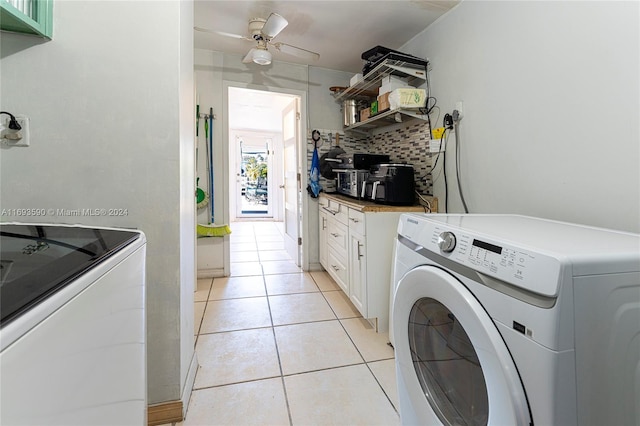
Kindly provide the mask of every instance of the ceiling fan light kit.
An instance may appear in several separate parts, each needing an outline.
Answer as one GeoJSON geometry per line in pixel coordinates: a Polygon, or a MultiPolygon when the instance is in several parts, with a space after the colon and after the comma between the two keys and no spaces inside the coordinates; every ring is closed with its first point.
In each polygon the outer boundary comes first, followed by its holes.
{"type": "Polygon", "coordinates": [[[259,65],[269,65],[272,60],[272,56],[268,49],[268,45],[273,45],[275,49],[286,54],[297,56],[308,61],[318,60],[320,55],[314,52],[281,42],[273,43],[272,40],[288,25],[288,21],[283,17],[275,13],[271,13],[268,19],[258,18],[250,18],[248,27],[250,37],[223,32],[210,30],[198,27],[193,28],[198,31],[206,32],[232,38],[240,39],[257,42],[256,47],[252,48],[243,59],[242,63],[249,63],[253,62],[259,65]]]}
{"type": "Polygon", "coordinates": [[[252,61],[257,64],[260,65],[268,65],[271,63],[272,57],[271,53],[267,50],[265,49],[260,49],[258,48],[253,50],[252,57],[252,61]]]}

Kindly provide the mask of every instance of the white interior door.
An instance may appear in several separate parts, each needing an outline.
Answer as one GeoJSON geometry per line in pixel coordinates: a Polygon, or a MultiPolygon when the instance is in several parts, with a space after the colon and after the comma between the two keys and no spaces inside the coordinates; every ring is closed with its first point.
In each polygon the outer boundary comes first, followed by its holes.
{"type": "Polygon", "coordinates": [[[299,144],[300,131],[299,124],[299,102],[296,97],[282,112],[283,127],[284,171],[284,202],[285,206],[284,211],[284,240],[285,250],[298,266],[300,265],[300,246],[299,242],[300,230],[300,212],[299,205],[300,187],[298,158],[297,151],[299,144]]]}

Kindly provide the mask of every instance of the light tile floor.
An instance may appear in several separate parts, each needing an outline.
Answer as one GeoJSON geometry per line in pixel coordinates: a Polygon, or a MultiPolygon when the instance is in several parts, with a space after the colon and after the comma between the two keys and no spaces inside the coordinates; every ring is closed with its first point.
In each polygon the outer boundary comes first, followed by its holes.
{"type": "Polygon", "coordinates": [[[200,365],[183,426],[210,425],[399,425],[397,394],[392,348],[387,345],[389,335],[376,333],[325,271],[306,273],[297,268],[284,251],[281,222],[236,222],[231,225],[231,277],[199,280],[195,299],[196,351],[200,365]]]}

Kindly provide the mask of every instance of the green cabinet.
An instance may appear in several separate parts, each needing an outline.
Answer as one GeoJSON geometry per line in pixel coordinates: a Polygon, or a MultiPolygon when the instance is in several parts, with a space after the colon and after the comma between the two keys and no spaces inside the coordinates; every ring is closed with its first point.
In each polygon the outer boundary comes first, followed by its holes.
{"type": "Polygon", "coordinates": [[[0,30],[5,31],[36,35],[50,39],[52,38],[53,16],[53,0],[0,0],[0,30]]]}

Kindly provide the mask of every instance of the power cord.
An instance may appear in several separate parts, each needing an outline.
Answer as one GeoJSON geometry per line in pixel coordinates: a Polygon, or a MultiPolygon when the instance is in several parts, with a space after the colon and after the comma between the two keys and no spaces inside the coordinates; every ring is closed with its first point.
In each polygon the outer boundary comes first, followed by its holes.
{"type": "MultiPolygon", "coordinates": [[[[447,151],[446,146],[446,141],[445,143],[445,148],[443,154],[443,172],[444,176],[445,196],[445,213],[448,213],[449,209],[448,208],[448,183],[446,165],[446,155],[447,151]]],[[[451,115],[447,113],[443,119],[443,126],[446,130],[444,131],[453,129],[453,119],[451,115]]]]}
{"type": "Polygon", "coordinates": [[[432,211],[431,203],[421,194],[416,190],[417,191],[415,191],[420,200],[426,204],[426,205],[422,207],[425,207],[425,213],[431,213],[432,211]]]}
{"type": "Polygon", "coordinates": [[[4,114],[9,115],[10,119],[8,126],[8,128],[14,130],[18,131],[22,129],[21,125],[19,124],[14,115],[8,112],[2,111],[0,111],[0,114],[4,114]]]}
{"type": "MultiPolygon", "coordinates": [[[[465,213],[470,213],[466,203],[463,193],[461,185],[460,174],[460,150],[461,152],[460,145],[459,128],[459,124],[460,118],[454,120],[456,147],[456,175],[457,183],[459,194],[465,213]]],[[[459,111],[454,111],[454,115],[455,117],[459,111]]]]}

